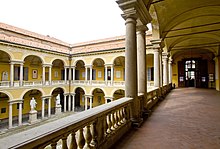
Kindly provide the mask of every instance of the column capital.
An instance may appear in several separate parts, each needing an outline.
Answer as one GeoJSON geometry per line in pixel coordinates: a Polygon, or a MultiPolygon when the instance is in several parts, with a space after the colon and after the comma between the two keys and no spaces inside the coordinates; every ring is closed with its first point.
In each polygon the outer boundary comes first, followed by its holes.
{"type": "Polygon", "coordinates": [[[90,68],[94,65],[85,65],[85,68],[90,68]]]}
{"type": "Polygon", "coordinates": [[[18,64],[23,65],[24,63],[24,61],[15,61],[11,60],[10,63],[11,64],[18,64]]]}
{"type": "Polygon", "coordinates": [[[165,52],[162,52],[162,59],[164,60],[168,60],[169,56],[169,53],[165,52]]]}
{"type": "Polygon", "coordinates": [[[23,100],[25,99],[20,99],[16,100],[9,100],[8,103],[12,105],[12,104],[23,103],[23,100]]]}
{"type": "Polygon", "coordinates": [[[147,34],[145,33],[148,29],[149,28],[145,25],[138,25],[136,28],[137,34],[147,34]]]}
{"type": "Polygon", "coordinates": [[[105,67],[110,67],[114,66],[114,64],[105,64],[105,67]]]}
{"type": "Polygon", "coordinates": [[[150,40],[150,41],[153,46],[153,48],[158,48],[162,49],[165,45],[163,40],[161,39],[152,39],[154,40],[150,40]]]}
{"type": "Polygon", "coordinates": [[[46,96],[42,96],[42,98],[41,96],[42,100],[47,99],[53,97],[50,95],[46,96]]]}
{"type": "Polygon", "coordinates": [[[92,98],[94,96],[92,95],[83,95],[86,97],[92,98]]]}

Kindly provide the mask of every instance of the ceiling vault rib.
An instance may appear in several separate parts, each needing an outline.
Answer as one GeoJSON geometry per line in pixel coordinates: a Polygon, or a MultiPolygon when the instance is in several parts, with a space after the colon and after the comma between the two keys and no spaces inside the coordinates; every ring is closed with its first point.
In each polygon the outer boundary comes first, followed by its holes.
{"type": "Polygon", "coordinates": [[[163,1],[165,0],[157,0],[153,2],[150,3],[153,4],[158,3],[163,1]]]}
{"type": "Polygon", "coordinates": [[[219,31],[220,29],[212,29],[214,30],[209,30],[197,32],[190,33],[184,34],[175,35],[171,36],[164,37],[164,39],[167,38],[172,38],[176,37],[185,36],[191,35],[204,33],[211,32],[219,31]]]}
{"type": "Polygon", "coordinates": [[[187,29],[197,28],[200,27],[213,25],[220,24],[220,22],[213,22],[215,23],[210,23],[199,25],[188,27],[181,28],[177,29],[173,29],[168,31],[163,31],[163,33],[165,33],[169,32],[182,30],[187,29]]]}

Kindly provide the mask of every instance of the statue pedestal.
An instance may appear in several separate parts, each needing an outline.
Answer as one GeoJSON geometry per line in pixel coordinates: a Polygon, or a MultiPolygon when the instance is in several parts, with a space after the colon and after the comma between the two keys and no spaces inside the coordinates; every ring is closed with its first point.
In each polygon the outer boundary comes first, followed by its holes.
{"type": "Polygon", "coordinates": [[[61,112],[61,105],[56,105],[55,110],[55,114],[60,114],[61,112]]]}
{"type": "Polygon", "coordinates": [[[31,110],[29,113],[29,123],[32,124],[37,122],[37,111],[35,110],[31,110]]]}

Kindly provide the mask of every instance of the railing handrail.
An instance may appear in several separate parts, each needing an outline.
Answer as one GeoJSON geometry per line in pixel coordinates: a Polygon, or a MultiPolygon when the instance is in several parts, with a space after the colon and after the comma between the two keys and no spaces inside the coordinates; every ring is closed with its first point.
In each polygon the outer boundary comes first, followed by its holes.
{"type": "Polygon", "coordinates": [[[89,122],[94,120],[100,116],[110,112],[115,109],[119,108],[123,106],[131,103],[132,99],[133,98],[128,98],[124,97],[124,98],[119,99],[109,103],[93,108],[89,110],[85,111],[65,117],[61,119],[41,125],[22,132],[5,137],[0,139],[0,148],[32,148],[50,141],[58,137],[66,132],[68,132],[74,129],[81,127],[82,123],[89,123],[89,122]],[[10,140],[15,140],[13,141],[10,140]]]}

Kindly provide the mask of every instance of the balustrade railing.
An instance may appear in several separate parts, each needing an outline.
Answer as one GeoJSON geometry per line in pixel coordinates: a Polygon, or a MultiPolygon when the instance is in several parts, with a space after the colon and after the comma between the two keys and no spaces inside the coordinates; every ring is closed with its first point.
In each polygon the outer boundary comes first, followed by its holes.
{"type": "Polygon", "coordinates": [[[114,81],[113,84],[115,86],[124,86],[125,85],[125,81],[114,81]]]}
{"type": "Polygon", "coordinates": [[[50,83],[52,83],[52,85],[59,84],[65,84],[65,80],[54,80],[50,83]]]}
{"type": "Polygon", "coordinates": [[[118,100],[105,104],[80,113],[74,114],[56,121],[50,122],[22,132],[15,134],[11,136],[0,139],[0,148],[50,148],[55,149],[61,147],[65,149],[68,148],[74,149],[79,148],[79,149],[86,148],[101,148],[103,149],[108,148],[112,145],[125,133],[129,130],[131,126],[130,115],[132,98],[123,98],[118,100]]]}
{"type": "Polygon", "coordinates": [[[10,85],[10,81],[0,81],[0,87],[9,87],[10,85]]]}
{"type": "Polygon", "coordinates": [[[23,84],[23,86],[33,86],[42,85],[42,81],[24,81],[23,84]]]}

